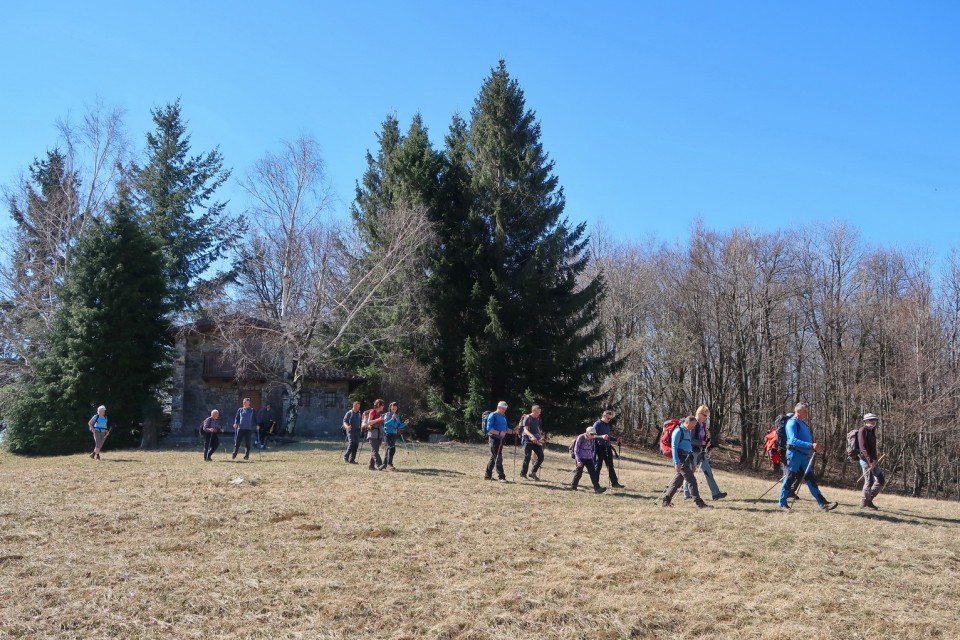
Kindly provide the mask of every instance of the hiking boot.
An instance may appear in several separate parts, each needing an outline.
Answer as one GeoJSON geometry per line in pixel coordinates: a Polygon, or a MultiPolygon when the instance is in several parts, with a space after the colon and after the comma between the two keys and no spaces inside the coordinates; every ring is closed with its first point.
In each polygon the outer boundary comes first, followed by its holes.
{"type": "Polygon", "coordinates": [[[501,476],[497,478],[498,481],[503,482],[507,482],[507,478],[505,476],[501,476]]]}
{"type": "Polygon", "coordinates": [[[493,480],[492,476],[486,475],[484,476],[484,480],[491,481],[493,480]]]}
{"type": "Polygon", "coordinates": [[[874,505],[872,501],[861,501],[860,508],[863,508],[873,510],[878,510],[878,506],[874,505]]]}
{"type": "Polygon", "coordinates": [[[596,494],[601,494],[607,491],[607,487],[598,487],[594,489],[596,494]]]}
{"type": "Polygon", "coordinates": [[[375,463],[372,461],[371,461],[368,466],[369,470],[375,470],[376,468],[375,463]]]}
{"type": "Polygon", "coordinates": [[[783,505],[778,505],[777,510],[779,512],[789,512],[791,507],[787,504],[781,504],[783,505]]]}
{"type": "Polygon", "coordinates": [[[385,464],[381,464],[376,467],[377,470],[382,471],[386,468],[386,466],[385,464]]]}
{"type": "Polygon", "coordinates": [[[720,492],[720,493],[713,495],[712,498],[715,501],[720,500],[724,498],[728,495],[726,492],[720,492]]]}
{"type": "Polygon", "coordinates": [[[520,474],[519,474],[521,478],[526,479],[528,479],[528,477],[526,473],[522,473],[520,474]]]}
{"type": "Polygon", "coordinates": [[[838,506],[838,502],[827,502],[820,505],[820,510],[825,512],[834,510],[838,506]]]}
{"type": "Polygon", "coordinates": [[[714,508],[710,505],[709,505],[701,499],[695,502],[696,505],[698,509],[703,509],[714,508]]]}
{"type": "Polygon", "coordinates": [[[684,495],[683,498],[685,500],[692,500],[693,498],[693,496],[691,495],[684,495]]]}
{"type": "Polygon", "coordinates": [[[249,460],[249,453],[248,453],[243,456],[243,460],[249,460]]]}
{"type": "Polygon", "coordinates": [[[540,481],[540,480],[539,476],[535,473],[531,473],[529,477],[531,478],[529,479],[536,481],[540,481]]]}
{"type": "Polygon", "coordinates": [[[231,457],[232,460],[235,460],[238,454],[237,452],[234,452],[231,457]]]}
{"type": "Polygon", "coordinates": [[[626,488],[626,486],[622,484],[618,483],[615,483],[611,485],[614,488],[626,488]]]}
{"type": "Polygon", "coordinates": [[[92,452],[89,457],[92,459],[94,459],[96,452],[92,452]]]}
{"type": "Polygon", "coordinates": [[[670,500],[666,499],[661,499],[660,503],[660,507],[664,508],[673,507],[673,506],[670,500]]]}
{"type": "Polygon", "coordinates": [[[800,500],[800,498],[795,491],[790,491],[788,494],[788,498],[795,500],[800,500]]]}
{"type": "Polygon", "coordinates": [[[100,458],[100,454],[98,453],[96,453],[95,459],[98,460],[102,459],[100,458]]]}
{"type": "Polygon", "coordinates": [[[576,491],[578,490],[578,486],[576,485],[571,485],[567,487],[567,489],[572,491],[576,491]]]}
{"type": "Polygon", "coordinates": [[[394,472],[398,470],[391,464],[392,465],[387,465],[387,470],[394,472]]]}

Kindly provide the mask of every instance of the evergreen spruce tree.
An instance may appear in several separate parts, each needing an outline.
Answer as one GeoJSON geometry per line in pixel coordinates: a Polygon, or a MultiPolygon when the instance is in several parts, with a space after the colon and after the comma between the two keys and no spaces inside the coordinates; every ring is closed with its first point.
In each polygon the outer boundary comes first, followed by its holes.
{"type": "MultiPolygon", "coordinates": [[[[571,228],[564,215],[565,197],[540,141],[540,128],[534,113],[526,107],[523,91],[501,62],[484,82],[471,112],[467,158],[471,179],[471,216],[485,226],[479,240],[486,246],[476,250],[477,259],[489,272],[474,282],[474,307],[482,307],[485,323],[481,334],[475,336],[477,353],[483,365],[468,373],[468,388],[487,390],[490,405],[503,398],[515,406],[532,395],[548,407],[552,426],[571,431],[595,414],[602,398],[597,391],[601,380],[613,364],[609,356],[592,357],[588,355],[601,336],[596,321],[604,287],[600,276],[583,284],[580,279],[589,261],[584,223],[571,228]]],[[[473,408],[468,407],[466,421],[474,421],[473,408]]]]}
{"type": "Polygon", "coordinates": [[[99,404],[105,404],[114,429],[110,438],[111,446],[128,446],[137,442],[142,418],[155,407],[158,387],[167,379],[170,355],[167,334],[168,293],[164,276],[164,265],[159,245],[140,228],[128,195],[122,192],[119,201],[108,210],[109,222],[93,224],[75,248],[71,273],[59,293],[62,305],[55,317],[45,351],[34,360],[34,377],[24,382],[23,391],[9,415],[9,448],[16,453],[55,454],[78,452],[91,446],[86,423],[99,404]]]}
{"type": "Polygon", "coordinates": [[[152,112],[156,130],[147,134],[146,162],[143,166],[133,165],[130,172],[145,227],[159,240],[163,254],[165,271],[174,311],[179,312],[196,305],[198,291],[213,281],[201,279],[203,275],[242,233],[242,221],[231,219],[225,212],[225,203],[213,201],[214,193],[229,177],[230,171],[223,168],[223,160],[218,149],[203,154],[190,156],[190,138],[187,134],[179,100],[152,112]]]}

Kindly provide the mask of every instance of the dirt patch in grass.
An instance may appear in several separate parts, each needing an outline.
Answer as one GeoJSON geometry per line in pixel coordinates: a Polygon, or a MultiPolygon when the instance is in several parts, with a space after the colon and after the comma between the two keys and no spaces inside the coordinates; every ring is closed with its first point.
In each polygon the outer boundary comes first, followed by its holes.
{"type": "Polygon", "coordinates": [[[492,483],[482,478],[488,452],[483,445],[420,445],[416,459],[398,450],[399,473],[377,472],[339,462],[340,443],[313,443],[269,452],[263,462],[232,463],[222,454],[205,464],[199,451],[107,452],[101,465],[84,456],[25,459],[0,453],[0,638],[379,638],[513,639],[518,638],[712,638],[737,640],[793,638],[959,638],[960,505],[881,495],[877,514],[859,511],[857,492],[825,488],[826,497],[842,504],[834,513],[820,513],[804,488],[790,513],[776,513],[773,494],[753,502],[773,481],[717,472],[717,481],[730,496],[701,511],[678,497],[672,510],[655,507],[655,499],[672,474],[666,459],[632,453],[619,470],[626,489],[599,494],[564,491],[572,463],[564,450],[548,452],[540,483],[516,478],[520,460],[505,457],[509,483],[492,483]],[[107,464],[112,454],[130,463],[107,464]]]}

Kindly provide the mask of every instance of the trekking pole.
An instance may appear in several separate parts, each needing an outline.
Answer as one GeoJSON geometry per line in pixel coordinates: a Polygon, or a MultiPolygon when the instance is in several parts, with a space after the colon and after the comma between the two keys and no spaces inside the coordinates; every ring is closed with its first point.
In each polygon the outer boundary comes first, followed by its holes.
{"type": "MultiPolygon", "coordinates": [[[[402,431],[398,430],[398,434],[400,435],[401,440],[404,445],[408,457],[409,454],[409,448],[405,439],[403,438],[402,431]]],[[[415,444],[411,441],[411,445],[413,449],[415,456],[415,460],[419,466],[419,460],[415,444]]]]}
{"type": "Polygon", "coordinates": [[[775,484],[766,490],[763,494],[753,501],[753,503],[756,503],[766,495],[774,488],[779,485],[782,485],[784,478],[781,477],[775,484]]]}
{"type": "MultiPolygon", "coordinates": [[[[868,475],[873,470],[868,467],[858,480],[857,483],[863,481],[865,482],[868,475]]],[[[874,468],[880,465],[878,464],[886,457],[885,453],[878,458],[876,464],[875,462],[874,468]]]]}
{"type": "Polygon", "coordinates": [[[802,476],[798,478],[793,488],[793,492],[796,497],[794,501],[800,498],[797,493],[801,484],[804,482],[808,475],[811,471],[815,458],[817,452],[813,451],[807,466],[802,476]]]}
{"type": "Polygon", "coordinates": [[[517,456],[518,440],[517,435],[518,434],[514,433],[513,462],[513,479],[516,483],[516,460],[517,456]]]}
{"type": "Polygon", "coordinates": [[[349,446],[349,434],[345,435],[344,447],[340,454],[340,458],[345,462],[346,462],[345,457],[347,450],[349,446]]]}

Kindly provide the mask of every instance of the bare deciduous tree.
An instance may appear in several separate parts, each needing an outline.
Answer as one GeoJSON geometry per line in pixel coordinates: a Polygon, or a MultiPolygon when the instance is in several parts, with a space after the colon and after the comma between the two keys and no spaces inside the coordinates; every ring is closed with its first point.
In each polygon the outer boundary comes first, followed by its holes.
{"type": "Polygon", "coordinates": [[[237,257],[238,279],[234,294],[234,313],[222,315],[219,323],[239,365],[238,371],[255,372],[272,384],[284,387],[287,396],[286,417],[288,431],[295,432],[300,396],[306,379],[317,369],[338,365],[344,346],[375,339],[384,325],[395,331],[404,324],[393,317],[386,325],[381,310],[390,306],[394,298],[415,292],[417,280],[408,280],[404,289],[389,286],[414,265],[430,235],[426,212],[413,208],[401,208],[383,213],[378,247],[362,247],[358,235],[330,214],[331,200],[317,143],[306,136],[284,146],[282,153],[265,155],[252,170],[243,185],[253,202],[247,214],[252,225],[249,238],[240,244],[237,257]]]}

